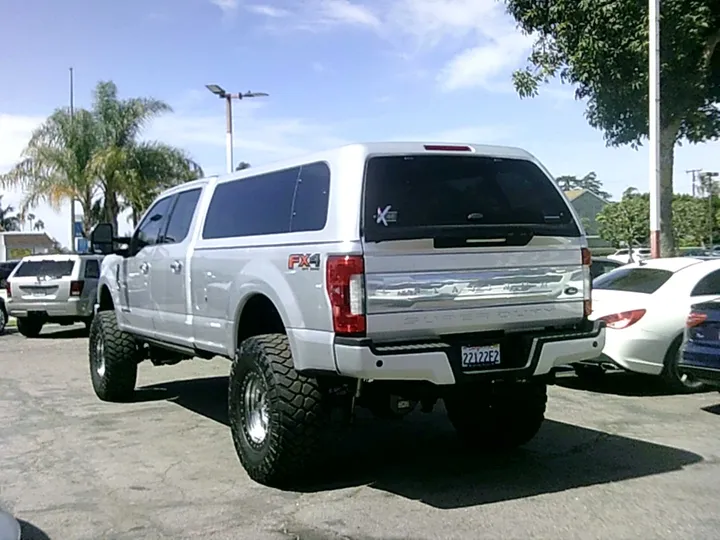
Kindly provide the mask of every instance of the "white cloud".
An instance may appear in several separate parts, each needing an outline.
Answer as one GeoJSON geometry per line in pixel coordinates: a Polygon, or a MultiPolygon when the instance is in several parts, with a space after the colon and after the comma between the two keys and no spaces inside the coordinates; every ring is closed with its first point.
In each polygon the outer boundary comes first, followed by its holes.
{"type": "Polygon", "coordinates": [[[25,116],[4,114],[0,113],[0,173],[6,172],[20,159],[21,154],[27,143],[32,133],[42,122],[45,118],[36,116],[25,116]]]}
{"type": "Polygon", "coordinates": [[[262,4],[252,4],[245,6],[245,9],[255,14],[272,18],[281,18],[289,16],[291,12],[285,9],[275,7],[270,5],[262,4]]]}
{"type": "Polygon", "coordinates": [[[212,4],[219,8],[225,16],[233,15],[237,11],[239,4],[238,0],[210,0],[212,4]]]}
{"type": "Polygon", "coordinates": [[[317,6],[316,16],[319,23],[334,24],[343,24],[375,28],[379,28],[381,24],[380,19],[368,8],[360,4],[353,3],[348,0],[321,0],[317,6]]]}

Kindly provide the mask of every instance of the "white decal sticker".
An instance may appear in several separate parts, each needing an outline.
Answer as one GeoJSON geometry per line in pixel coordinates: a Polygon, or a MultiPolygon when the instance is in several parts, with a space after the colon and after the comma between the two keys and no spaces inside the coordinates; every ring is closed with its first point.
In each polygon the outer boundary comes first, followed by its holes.
{"type": "Polygon", "coordinates": [[[398,212],[391,210],[392,206],[388,204],[384,209],[379,207],[377,208],[376,223],[378,224],[382,224],[387,227],[389,223],[395,223],[397,220],[397,216],[398,212]]]}

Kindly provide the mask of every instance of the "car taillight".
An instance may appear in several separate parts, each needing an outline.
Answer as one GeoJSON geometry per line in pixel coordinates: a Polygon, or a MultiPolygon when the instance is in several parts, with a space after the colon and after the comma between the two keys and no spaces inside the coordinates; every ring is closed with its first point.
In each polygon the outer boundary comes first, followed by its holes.
{"type": "Polygon", "coordinates": [[[11,284],[9,281],[6,281],[5,287],[6,291],[6,294],[7,298],[11,298],[12,297],[12,293],[11,284]]]}
{"type": "Polygon", "coordinates": [[[70,296],[81,296],[84,284],[84,281],[71,281],[70,286],[70,296]]]}
{"type": "Polygon", "coordinates": [[[365,304],[364,263],[363,256],[329,256],[327,260],[326,273],[326,287],[332,310],[333,327],[336,334],[348,336],[359,336],[364,335],[366,328],[365,304]]]}
{"type": "Polygon", "coordinates": [[[581,257],[583,276],[583,299],[584,317],[588,317],[592,312],[592,284],[591,265],[592,261],[591,252],[588,248],[582,248],[581,253],[581,257]]]}
{"type": "Polygon", "coordinates": [[[606,315],[598,318],[598,320],[605,321],[607,327],[613,329],[625,329],[639,321],[643,317],[646,312],[645,308],[644,309],[631,310],[614,314],[606,315]]]}
{"type": "Polygon", "coordinates": [[[700,325],[707,320],[707,314],[698,312],[691,312],[688,316],[686,322],[686,328],[692,328],[700,325]]]}

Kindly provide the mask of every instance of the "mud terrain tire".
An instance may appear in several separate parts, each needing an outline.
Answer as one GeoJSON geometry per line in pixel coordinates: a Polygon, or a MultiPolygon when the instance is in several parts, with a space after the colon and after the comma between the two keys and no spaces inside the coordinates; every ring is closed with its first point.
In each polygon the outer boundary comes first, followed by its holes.
{"type": "Polygon", "coordinates": [[[125,402],[132,398],[137,381],[138,363],[138,350],[134,338],[129,334],[121,330],[118,325],[115,311],[101,311],[94,318],[90,327],[89,340],[89,363],[92,386],[98,398],[104,401],[115,402],[125,402]]]}

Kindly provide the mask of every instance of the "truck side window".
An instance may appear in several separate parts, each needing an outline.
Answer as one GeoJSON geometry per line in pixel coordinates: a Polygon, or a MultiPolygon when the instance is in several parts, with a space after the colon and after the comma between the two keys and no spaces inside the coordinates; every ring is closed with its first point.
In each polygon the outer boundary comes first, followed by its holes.
{"type": "Polygon", "coordinates": [[[316,162],[301,167],[295,193],[291,226],[291,232],[312,231],[322,230],[325,226],[327,219],[330,183],[330,170],[327,164],[323,162],[316,162]]]}
{"type": "Polygon", "coordinates": [[[182,192],[178,194],[175,204],[170,215],[167,229],[160,239],[160,243],[182,243],[188,235],[196,207],[202,190],[199,188],[182,192]]]}
{"type": "Polygon", "coordinates": [[[286,233],[290,231],[291,212],[296,182],[300,172],[299,166],[292,168],[252,177],[230,181],[217,185],[213,194],[207,213],[202,235],[203,239],[212,239],[286,233]]]}
{"type": "Polygon", "coordinates": [[[166,223],[168,211],[170,210],[170,204],[176,195],[171,195],[156,202],[145,216],[136,231],[131,244],[131,252],[136,253],[145,247],[155,245],[158,240],[160,231],[163,230],[166,223]]]}

